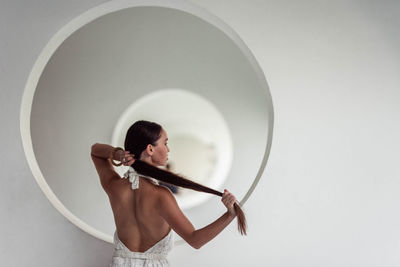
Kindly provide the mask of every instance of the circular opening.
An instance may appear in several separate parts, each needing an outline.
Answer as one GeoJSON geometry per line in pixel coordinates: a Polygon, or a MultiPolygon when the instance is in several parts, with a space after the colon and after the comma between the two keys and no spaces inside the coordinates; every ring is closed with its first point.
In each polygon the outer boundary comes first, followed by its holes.
{"type": "MultiPolygon", "coordinates": [[[[220,188],[224,183],[230,170],[233,156],[232,140],[228,126],[223,116],[211,102],[203,97],[187,90],[177,89],[163,89],[144,96],[133,103],[125,110],[119,119],[113,132],[112,145],[123,147],[126,132],[135,121],[143,119],[156,122],[162,125],[169,137],[169,146],[171,150],[168,161],[175,172],[183,174],[190,179],[212,188],[220,188]]],[[[184,189],[178,189],[175,195],[179,206],[183,209],[188,209],[205,202],[211,195],[184,189]]],[[[121,175],[126,171],[127,167],[122,166],[115,170],[121,175]]]]}
{"type": "MultiPolygon", "coordinates": [[[[220,20],[203,9],[184,1],[110,1],[88,11],[74,19],[54,35],[38,57],[27,81],[21,105],[20,128],[25,155],[34,177],[43,191],[55,208],[73,223],[88,233],[111,243],[115,227],[109,201],[101,186],[89,154],[91,145],[96,142],[111,143],[112,136],[118,127],[114,124],[135,99],[139,99],[164,88],[180,88],[207,100],[219,111],[230,131],[232,152],[221,151],[219,144],[207,150],[204,146],[210,142],[201,135],[179,131],[174,135],[174,129],[191,128],[175,126],[171,123],[165,122],[172,139],[181,140],[175,144],[177,153],[183,150],[187,143],[204,148],[202,157],[216,155],[216,162],[221,162],[205,169],[220,170],[223,177],[229,177],[220,185],[231,190],[243,205],[256,186],[266,165],[272,141],[273,113],[271,97],[263,72],[249,50],[232,29],[220,20]],[[229,155],[234,157],[228,162],[229,155]]],[[[211,198],[199,205],[188,208],[185,213],[195,225],[206,225],[221,212],[220,201],[216,198],[211,198]]],[[[211,130],[218,126],[212,125],[211,130]]]]}

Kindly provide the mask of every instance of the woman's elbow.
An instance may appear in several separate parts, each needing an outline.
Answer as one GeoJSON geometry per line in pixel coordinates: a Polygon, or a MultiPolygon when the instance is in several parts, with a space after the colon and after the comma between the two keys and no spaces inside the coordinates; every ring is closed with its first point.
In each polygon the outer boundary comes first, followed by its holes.
{"type": "Polygon", "coordinates": [[[199,249],[201,248],[203,244],[200,243],[202,242],[199,242],[195,236],[194,232],[190,237],[184,238],[185,240],[189,245],[195,249],[199,249]]]}
{"type": "Polygon", "coordinates": [[[202,246],[202,245],[194,243],[189,244],[195,249],[197,249],[197,250],[201,248],[202,246]]]}
{"type": "Polygon", "coordinates": [[[190,240],[191,241],[187,243],[191,244],[189,245],[195,249],[200,249],[203,245],[202,243],[195,239],[193,240],[194,239],[190,240]]]}
{"type": "Polygon", "coordinates": [[[98,143],[94,143],[91,147],[91,152],[92,154],[95,148],[96,146],[97,148],[98,143]]]}

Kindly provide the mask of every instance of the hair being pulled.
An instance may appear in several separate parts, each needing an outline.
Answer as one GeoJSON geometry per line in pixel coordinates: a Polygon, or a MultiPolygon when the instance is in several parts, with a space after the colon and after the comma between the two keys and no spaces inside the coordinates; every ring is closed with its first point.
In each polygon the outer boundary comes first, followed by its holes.
{"type": "MultiPolygon", "coordinates": [[[[169,171],[158,168],[140,160],[136,160],[131,166],[133,168],[140,174],[154,178],[165,183],[190,189],[197,191],[202,192],[213,194],[222,197],[223,193],[210,188],[173,173],[169,171]]],[[[238,226],[238,230],[242,235],[246,235],[247,225],[245,216],[243,211],[238,203],[234,203],[234,208],[237,216],[238,226]]]]}
{"type": "MultiPolygon", "coordinates": [[[[168,184],[190,189],[201,192],[213,194],[222,197],[223,193],[202,185],[169,171],[158,168],[139,159],[141,154],[148,144],[154,145],[160,136],[162,127],[156,123],[142,120],[134,123],[128,130],[125,140],[125,150],[134,153],[135,161],[131,166],[139,174],[151,177],[168,184]]],[[[246,235],[247,225],[245,216],[243,211],[238,203],[234,203],[234,208],[236,213],[238,225],[238,230],[242,235],[246,235]]]]}

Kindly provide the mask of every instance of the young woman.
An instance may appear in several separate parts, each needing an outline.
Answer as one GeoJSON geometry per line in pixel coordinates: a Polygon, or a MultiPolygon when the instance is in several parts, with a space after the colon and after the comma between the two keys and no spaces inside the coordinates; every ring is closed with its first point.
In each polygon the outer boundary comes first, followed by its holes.
{"type": "Polygon", "coordinates": [[[171,228],[194,248],[198,249],[211,240],[217,235],[238,215],[239,228],[242,234],[246,232],[245,218],[234,196],[227,190],[222,193],[193,182],[156,166],[166,166],[169,151],[167,134],[161,126],[153,122],[143,121],[137,121],[128,129],[125,140],[125,149],[117,148],[104,144],[93,144],[91,151],[91,156],[99,176],[102,187],[108,195],[113,212],[116,226],[114,237],[115,248],[111,267],[124,266],[169,266],[166,257],[173,244],[171,228]],[[189,188],[222,196],[221,202],[226,206],[227,210],[220,218],[203,228],[196,230],[180,209],[172,193],[168,188],[158,185],[157,180],[178,186],[189,188]],[[130,166],[123,179],[116,173],[113,167],[114,161],[119,161],[126,166],[130,166]]]}

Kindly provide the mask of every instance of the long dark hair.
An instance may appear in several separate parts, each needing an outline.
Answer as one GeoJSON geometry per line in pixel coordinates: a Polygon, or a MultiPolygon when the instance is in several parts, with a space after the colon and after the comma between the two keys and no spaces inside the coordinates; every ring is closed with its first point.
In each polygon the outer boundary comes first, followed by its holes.
{"type": "MultiPolygon", "coordinates": [[[[146,148],[148,144],[156,145],[157,140],[161,137],[161,132],[162,128],[159,124],[152,122],[141,120],[136,122],[128,129],[125,140],[124,145],[126,151],[131,151],[129,152],[135,156],[135,162],[130,166],[133,168],[140,174],[152,177],[160,181],[173,185],[190,189],[197,191],[213,194],[221,197],[223,193],[194,182],[186,178],[169,171],[158,168],[140,160],[140,155],[146,148]]],[[[237,217],[239,231],[242,235],[246,235],[247,225],[244,213],[238,203],[234,203],[234,207],[237,217]]]]}

